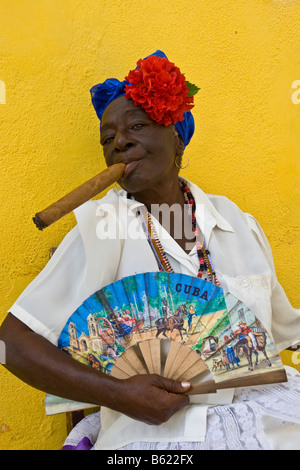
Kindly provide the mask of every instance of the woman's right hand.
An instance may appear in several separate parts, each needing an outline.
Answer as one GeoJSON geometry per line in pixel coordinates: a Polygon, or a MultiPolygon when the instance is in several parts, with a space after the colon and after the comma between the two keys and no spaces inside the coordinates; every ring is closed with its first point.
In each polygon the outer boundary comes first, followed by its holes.
{"type": "Polygon", "coordinates": [[[167,421],[176,411],[189,403],[189,397],[183,393],[189,389],[189,383],[185,386],[178,382],[156,375],[137,375],[124,380],[113,378],[77,361],[59,349],[43,337],[37,334],[10,313],[4,321],[0,328],[0,339],[6,344],[6,362],[4,366],[20,379],[32,386],[45,392],[73,400],[107,407],[123,413],[135,419],[151,424],[160,424],[167,421]]]}
{"type": "Polygon", "coordinates": [[[134,419],[150,424],[158,425],[167,421],[176,411],[189,404],[189,397],[184,394],[190,387],[190,384],[186,382],[181,383],[155,374],[147,375],[136,375],[130,378],[124,380],[120,380],[119,387],[116,388],[117,392],[114,405],[110,407],[123,413],[134,419]]]}

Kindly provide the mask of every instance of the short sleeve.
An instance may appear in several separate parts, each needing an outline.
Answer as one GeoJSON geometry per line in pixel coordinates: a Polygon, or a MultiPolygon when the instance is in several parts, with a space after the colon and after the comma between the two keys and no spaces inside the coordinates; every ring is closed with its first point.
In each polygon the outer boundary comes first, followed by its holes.
{"type": "Polygon", "coordinates": [[[300,341],[300,309],[293,308],[288,299],[282,287],[278,281],[276,274],[271,247],[261,227],[255,218],[249,214],[245,214],[250,228],[255,235],[261,247],[272,272],[272,292],[271,296],[272,316],[272,331],[275,342],[278,349],[280,351],[297,343],[300,341]]]}
{"type": "MultiPolygon", "coordinates": [[[[98,207],[102,200],[96,201],[91,200],[77,208],[74,212],[78,223],[65,237],[43,270],[29,285],[8,311],[37,333],[43,336],[57,346],[60,334],[69,318],[75,311],[87,298],[105,285],[115,281],[122,250],[122,242],[117,238],[112,236],[102,239],[98,235],[97,226],[100,220],[104,220],[109,214],[98,216],[98,207]]],[[[112,220],[115,220],[113,205],[111,205],[112,220]]]]}
{"type": "Polygon", "coordinates": [[[82,284],[84,276],[86,259],[82,240],[77,226],[67,234],[45,267],[23,292],[8,311],[14,315],[34,331],[55,344],[63,327],[71,314],[76,308],[80,304],[79,291],[78,287],[82,284]]]}

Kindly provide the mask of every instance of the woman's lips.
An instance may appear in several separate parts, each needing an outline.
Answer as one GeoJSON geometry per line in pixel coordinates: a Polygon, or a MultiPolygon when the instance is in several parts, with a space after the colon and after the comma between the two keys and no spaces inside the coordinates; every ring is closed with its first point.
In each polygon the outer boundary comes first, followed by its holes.
{"type": "Polygon", "coordinates": [[[138,163],[140,161],[138,160],[134,161],[133,161],[127,164],[125,168],[124,172],[122,176],[122,178],[126,178],[134,169],[138,163]]]}

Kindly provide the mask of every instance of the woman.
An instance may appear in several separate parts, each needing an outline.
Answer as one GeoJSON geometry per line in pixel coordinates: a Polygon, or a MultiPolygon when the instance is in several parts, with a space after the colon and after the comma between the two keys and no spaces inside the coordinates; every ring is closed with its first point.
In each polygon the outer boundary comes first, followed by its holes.
{"type": "Polygon", "coordinates": [[[193,319],[194,314],[195,316],[195,311],[193,305],[189,305],[189,309],[188,322],[188,331],[190,331],[193,319]]]}
{"type": "MultiPolygon", "coordinates": [[[[213,396],[188,397],[185,393],[191,385],[167,379],[157,375],[138,375],[122,381],[108,376],[75,361],[56,347],[60,333],[68,318],[83,301],[103,286],[129,275],[141,272],[162,270],[179,272],[200,277],[225,288],[245,303],[272,334],[279,350],[286,348],[300,338],[300,315],[290,305],[276,278],[269,245],[255,219],[243,213],[228,198],[213,196],[207,197],[197,186],[178,177],[184,150],[194,133],[194,122],[190,111],[192,102],[187,83],[178,68],[168,61],[163,53],[157,52],[138,64],[123,83],[112,78],[92,89],[92,100],[101,124],[101,142],[107,166],[121,161],[127,164],[120,182],[121,191],[111,190],[101,201],[90,201],[76,210],[77,225],[65,238],[44,270],[13,305],[1,328],[0,337],[7,345],[7,368],[20,378],[35,387],[55,395],[101,406],[101,428],[98,414],[84,421],[83,429],[75,439],[71,436],[66,445],[76,445],[88,432],[95,449],[166,446],[194,448],[277,448],[277,440],[270,442],[270,436],[278,424],[276,414],[269,415],[264,407],[257,409],[260,398],[273,393],[268,387],[252,391],[256,404],[251,404],[249,389],[245,392],[222,391],[213,396]],[[227,424],[235,413],[234,424],[242,429],[246,413],[250,421],[255,418],[256,423],[246,427],[241,434],[226,434],[227,424]],[[160,209],[163,204],[181,209],[171,213],[167,224],[160,209]],[[242,408],[243,424],[235,424],[242,408]],[[269,419],[265,432],[262,424],[265,416],[269,419]],[[213,404],[224,405],[207,409],[213,404]],[[180,226],[186,228],[178,235],[180,226]],[[218,432],[212,432],[215,424],[218,432]]],[[[280,415],[284,422],[293,424],[293,435],[300,436],[300,411],[293,402],[293,411],[286,409],[280,415]]],[[[289,386],[294,391],[289,395],[291,401],[300,396],[300,382],[291,377],[289,384],[279,386],[282,396],[288,397],[289,386]]]]}

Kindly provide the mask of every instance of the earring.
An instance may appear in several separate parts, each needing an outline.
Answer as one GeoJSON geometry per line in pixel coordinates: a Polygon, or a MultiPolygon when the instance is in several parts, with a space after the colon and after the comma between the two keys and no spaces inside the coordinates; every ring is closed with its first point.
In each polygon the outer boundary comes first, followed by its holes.
{"type": "Polygon", "coordinates": [[[178,169],[184,169],[188,167],[190,162],[190,159],[188,155],[184,153],[183,155],[187,158],[187,164],[184,166],[182,166],[182,157],[181,157],[177,155],[175,159],[175,164],[178,169]],[[179,158],[179,163],[178,161],[179,158]]]}
{"type": "Polygon", "coordinates": [[[190,162],[190,159],[188,155],[184,153],[183,155],[187,158],[187,162],[185,166],[181,166],[181,169],[184,169],[188,167],[190,162]]]}

